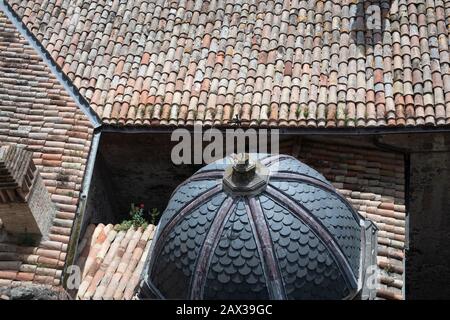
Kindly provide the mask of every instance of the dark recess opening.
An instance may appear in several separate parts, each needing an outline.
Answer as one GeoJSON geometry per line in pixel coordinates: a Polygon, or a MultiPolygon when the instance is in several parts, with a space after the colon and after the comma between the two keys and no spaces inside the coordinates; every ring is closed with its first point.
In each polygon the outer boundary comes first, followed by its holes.
{"type": "Polygon", "coordinates": [[[155,207],[162,213],[166,207],[171,194],[178,185],[199,169],[199,165],[174,165],[170,159],[172,147],[178,142],[170,142],[170,134],[131,134],[103,133],[100,142],[84,216],[82,234],[88,223],[108,223],[117,224],[129,218],[130,203],[144,204],[146,212],[155,207]]]}

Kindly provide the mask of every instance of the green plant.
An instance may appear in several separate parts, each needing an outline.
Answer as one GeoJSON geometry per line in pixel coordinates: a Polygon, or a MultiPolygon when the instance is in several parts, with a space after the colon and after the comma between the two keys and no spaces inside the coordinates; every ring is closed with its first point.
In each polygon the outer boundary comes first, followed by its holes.
{"type": "Polygon", "coordinates": [[[137,206],[133,203],[131,205],[130,213],[129,211],[130,218],[129,220],[125,220],[115,227],[116,231],[126,231],[132,227],[135,229],[141,227],[144,229],[148,226],[148,222],[147,221],[144,217],[144,204],[137,206]]]}
{"type": "Polygon", "coordinates": [[[159,219],[160,213],[158,209],[157,208],[153,208],[150,214],[150,223],[154,225],[156,225],[159,219]]]}
{"type": "Polygon", "coordinates": [[[124,220],[119,224],[115,226],[115,230],[118,231],[126,231],[132,227],[132,221],[130,220],[124,220]]]}
{"type": "Polygon", "coordinates": [[[305,108],[304,110],[303,108],[303,114],[305,119],[308,118],[309,114],[309,109],[305,108]]]}

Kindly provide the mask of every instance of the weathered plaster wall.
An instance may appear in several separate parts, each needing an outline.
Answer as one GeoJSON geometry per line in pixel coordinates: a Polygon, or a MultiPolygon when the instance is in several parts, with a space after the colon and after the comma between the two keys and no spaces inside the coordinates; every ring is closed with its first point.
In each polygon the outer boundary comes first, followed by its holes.
{"type": "Polygon", "coordinates": [[[409,249],[406,255],[406,299],[448,299],[450,295],[450,152],[450,135],[445,133],[393,136],[382,140],[392,145],[410,150],[409,201],[408,207],[409,221],[409,249]]]}
{"type": "Polygon", "coordinates": [[[438,298],[450,298],[450,163],[450,152],[428,152],[426,153],[411,153],[410,200],[409,212],[410,216],[410,247],[407,257],[406,273],[407,287],[407,298],[421,299],[438,298]]]}

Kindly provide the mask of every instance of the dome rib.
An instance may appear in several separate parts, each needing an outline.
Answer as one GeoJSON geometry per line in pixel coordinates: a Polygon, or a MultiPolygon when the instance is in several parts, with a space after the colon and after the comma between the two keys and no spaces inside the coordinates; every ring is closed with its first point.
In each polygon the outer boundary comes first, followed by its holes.
{"type": "Polygon", "coordinates": [[[301,205],[296,203],[291,197],[269,185],[266,188],[265,194],[279,203],[287,207],[294,214],[310,227],[319,238],[324,240],[325,245],[333,256],[336,262],[344,276],[350,288],[354,289],[358,286],[356,277],[346,257],[338,243],[334,239],[334,238],[327,229],[323,226],[321,222],[316,220],[316,219],[312,213],[301,205]]]}
{"type": "Polygon", "coordinates": [[[283,284],[281,273],[278,266],[273,244],[270,233],[260,202],[253,197],[246,199],[246,207],[251,227],[253,231],[262,262],[264,272],[269,293],[271,299],[281,300],[286,299],[286,296],[283,284]]]}
{"type": "Polygon", "coordinates": [[[233,212],[238,201],[236,198],[227,197],[223,202],[212,222],[207,234],[204,242],[200,250],[198,258],[195,265],[190,287],[191,288],[190,295],[190,299],[196,299],[194,300],[202,299],[204,295],[204,289],[208,271],[214,251],[219,241],[226,223],[233,212]]]}
{"type": "Polygon", "coordinates": [[[289,180],[300,181],[313,185],[323,190],[331,193],[342,201],[351,212],[353,216],[358,223],[359,224],[361,222],[362,218],[358,212],[350,205],[344,197],[335,190],[332,186],[325,183],[313,177],[307,176],[302,174],[296,173],[279,172],[271,175],[271,180],[275,179],[289,181],[289,180]]]}
{"type": "Polygon", "coordinates": [[[162,227],[158,232],[158,238],[162,240],[157,243],[154,249],[155,255],[159,255],[161,249],[162,249],[166,239],[169,234],[178,223],[183,220],[184,217],[194,209],[205,202],[207,200],[211,198],[222,191],[222,185],[217,185],[214,187],[209,189],[202,193],[191,202],[186,203],[186,205],[164,225],[162,227]]]}
{"type": "Polygon", "coordinates": [[[272,166],[276,161],[283,161],[283,160],[292,158],[294,159],[296,159],[291,156],[287,155],[282,155],[278,154],[276,155],[270,156],[260,160],[260,163],[268,167],[272,166]]]}
{"type": "Polygon", "coordinates": [[[219,170],[211,170],[209,171],[199,172],[188,178],[175,188],[171,195],[171,197],[177,193],[181,187],[182,187],[194,181],[203,180],[213,179],[215,178],[219,179],[223,177],[223,171],[219,170]]]}

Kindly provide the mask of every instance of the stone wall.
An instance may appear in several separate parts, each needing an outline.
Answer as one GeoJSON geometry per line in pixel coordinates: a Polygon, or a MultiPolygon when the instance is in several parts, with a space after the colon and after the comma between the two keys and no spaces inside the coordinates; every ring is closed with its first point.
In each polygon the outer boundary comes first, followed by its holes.
{"type": "Polygon", "coordinates": [[[56,213],[56,211],[49,194],[40,175],[38,173],[35,179],[34,186],[31,190],[28,199],[28,206],[31,211],[33,215],[34,219],[39,227],[40,233],[43,237],[42,240],[47,240],[48,235],[54,218],[56,213]]]}
{"type": "Polygon", "coordinates": [[[40,234],[40,230],[36,222],[33,218],[32,214],[28,207],[28,203],[0,203],[0,214],[5,229],[8,233],[17,234],[22,234],[26,233],[33,234],[40,234]]]}
{"type": "Polygon", "coordinates": [[[18,285],[11,286],[5,287],[7,286],[0,287],[0,300],[69,300],[70,298],[65,291],[61,288],[57,288],[49,286],[44,285],[32,284],[16,284],[18,285]]]}

